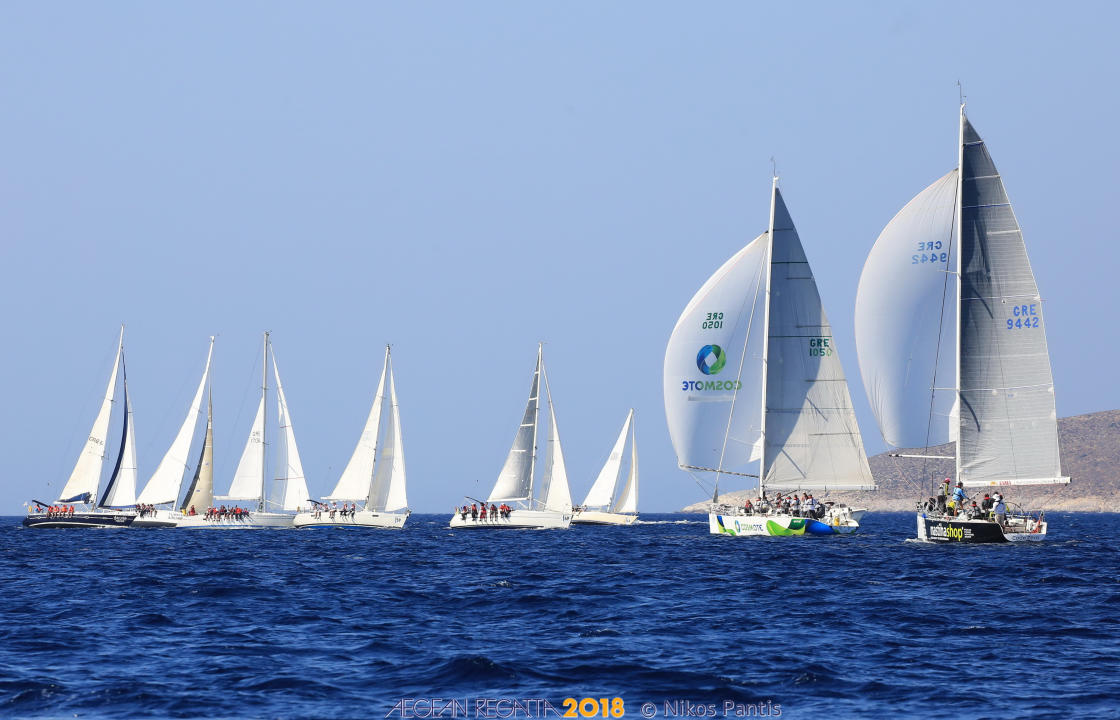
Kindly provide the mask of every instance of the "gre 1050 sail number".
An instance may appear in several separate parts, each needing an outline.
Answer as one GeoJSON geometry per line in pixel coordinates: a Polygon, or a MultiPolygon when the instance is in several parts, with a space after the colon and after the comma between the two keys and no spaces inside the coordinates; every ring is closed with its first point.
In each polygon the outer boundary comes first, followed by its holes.
{"type": "Polygon", "coordinates": [[[701,329],[718,329],[722,328],[724,315],[722,312],[710,312],[706,314],[706,318],[701,325],[701,329]]]}

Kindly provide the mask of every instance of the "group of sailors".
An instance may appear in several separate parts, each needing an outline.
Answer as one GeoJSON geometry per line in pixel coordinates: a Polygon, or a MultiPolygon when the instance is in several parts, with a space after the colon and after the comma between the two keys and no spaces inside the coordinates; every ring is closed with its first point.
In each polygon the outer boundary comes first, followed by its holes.
{"type": "Polygon", "coordinates": [[[316,502],[312,511],[314,519],[321,519],[324,512],[328,514],[329,519],[333,520],[337,517],[342,518],[353,518],[356,513],[356,503],[344,503],[339,508],[333,500],[329,506],[323,503],[316,502]]]}
{"type": "Polygon", "coordinates": [[[472,520],[485,520],[506,519],[511,515],[513,509],[504,503],[499,506],[491,503],[488,510],[486,503],[479,503],[475,502],[469,506],[465,505],[460,508],[456,507],[455,511],[461,515],[461,519],[466,520],[469,515],[472,520]]]}
{"type": "Polygon", "coordinates": [[[29,508],[29,513],[45,513],[47,517],[51,518],[66,517],[71,517],[75,514],[75,509],[73,505],[57,505],[45,506],[37,504],[33,508],[29,508]]]}
{"type": "Polygon", "coordinates": [[[1000,492],[986,493],[978,505],[975,499],[970,499],[965,492],[962,481],[958,481],[955,488],[950,492],[951,479],[946,477],[940,485],[936,499],[932,499],[930,504],[934,506],[936,510],[949,517],[961,517],[971,520],[979,519],[988,520],[993,520],[1000,524],[1005,524],[1007,511],[1004,499],[1000,492]]]}
{"type": "Polygon", "coordinates": [[[246,520],[250,517],[249,511],[237,506],[228,507],[225,505],[218,507],[208,507],[204,516],[207,521],[220,521],[224,519],[235,520],[235,521],[246,520]]]}
{"type": "Polygon", "coordinates": [[[155,506],[150,504],[137,504],[136,506],[138,517],[142,518],[150,515],[154,515],[156,511],[155,506]]]}
{"type": "Polygon", "coordinates": [[[778,513],[800,517],[819,519],[823,518],[827,510],[826,505],[814,498],[812,494],[802,492],[800,498],[796,492],[784,496],[779,491],[772,501],[764,493],[752,501],[749,497],[744,504],[744,513],[749,514],[765,514],[778,513]]]}

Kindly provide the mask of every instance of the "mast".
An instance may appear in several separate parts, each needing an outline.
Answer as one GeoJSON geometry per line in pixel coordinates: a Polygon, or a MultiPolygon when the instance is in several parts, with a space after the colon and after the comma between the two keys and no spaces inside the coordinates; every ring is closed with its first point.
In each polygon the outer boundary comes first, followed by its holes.
{"type": "Polygon", "coordinates": [[[955,449],[955,477],[960,480],[961,456],[960,424],[963,411],[961,393],[961,359],[962,329],[961,325],[963,282],[962,270],[963,256],[962,248],[963,220],[963,169],[964,141],[963,137],[965,117],[964,111],[965,105],[962,98],[960,106],[958,156],[958,171],[956,195],[956,215],[954,222],[956,229],[956,272],[957,281],[956,304],[956,333],[955,394],[956,418],[950,417],[950,422],[956,422],[957,426],[952,434],[956,436],[955,449]]]}
{"type": "Polygon", "coordinates": [[[265,331],[262,352],[262,406],[264,410],[262,420],[261,455],[261,478],[258,511],[264,512],[265,508],[266,482],[266,458],[265,443],[267,424],[267,363],[270,331],[265,331]]]}
{"type": "Polygon", "coordinates": [[[776,174],[772,178],[772,192],[767,239],[766,258],[763,266],[766,278],[764,311],[762,340],[761,385],[761,426],[759,468],[759,498],[764,496],[765,457],[766,439],[766,395],[768,376],[769,335],[770,315],[770,299],[774,229],[776,197],[778,178],[776,174]]]}
{"type": "MultiPolygon", "coordinates": [[[[541,412],[539,399],[540,395],[540,380],[543,373],[543,341],[538,346],[538,358],[535,371],[536,401],[535,414],[532,433],[532,441],[530,462],[528,501],[529,509],[533,508],[533,487],[537,454],[537,439],[541,412]]],[[[550,393],[549,400],[551,405],[550,393]]]]}

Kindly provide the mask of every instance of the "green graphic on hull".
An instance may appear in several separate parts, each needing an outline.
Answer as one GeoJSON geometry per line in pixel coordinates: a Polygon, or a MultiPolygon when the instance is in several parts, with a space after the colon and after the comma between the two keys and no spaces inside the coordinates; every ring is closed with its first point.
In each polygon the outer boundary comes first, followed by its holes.
{"type": "Polygon", "coordinates": [[[773,521],[767,519],[766,526],[768,534],[772,536],[789,536],[802,535],[805,533],[806,525],[805,519],[801,518],[792,518],[788,529],[773,521]]]}

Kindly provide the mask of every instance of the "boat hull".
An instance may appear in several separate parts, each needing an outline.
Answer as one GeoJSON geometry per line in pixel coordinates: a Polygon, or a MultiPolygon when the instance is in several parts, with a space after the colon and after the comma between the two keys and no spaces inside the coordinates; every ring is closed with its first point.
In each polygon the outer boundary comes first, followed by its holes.
{"type": "Polygon", "coordinates": [[[852,517],[852,512],[830,511],[820,520],[795,516],[787,514],[761,514],[727,513],[719,511],[709,511],[709,530],[711,534],[738,536],[761,536],[776,537],[799,536],[830,536],[851,534],[859,530],[859,522],[852,517]]]}
{"type": "Polygon", "coordinates": [[[630,525],[637,521],[638,517],[637,514],[614,513],[610,512],[583,510],[585,511],[575,511],[570,522],[574,524],[615,525],[630,525]]]}
{"type": "Polygon", "coordinates": [[[992,520],[938,517],[917,513],[917,538],[925,542],[950,543],[994,543],[1040,541],[1046,538],[1047,524],[1045,520],[1019,517],[1008,518],[1007,524],[1002,525],[992,520]]]}
{"type": "Polygon", "coordinates": [[[330,518],[328,512],[321,513],[317,519],[312,512],[299,513],[294,517],[293,528],[371,528],[402,529],[411,511],[396,513],[367,511],[358,511],[352,516],[330,518]]]}
{"type": "Polygon", "coordinates": [[[283,529],[293,527],[294,515],[285,513],[253,512],[239,518],[227,517],[215,519],[210,519],[203,515],[185,516],[181,519],[176,527],[183,529],[213,529],[217,530],[242,529],[283,529]]]}
{"type": "Polygon", "coordinates": [[[138,515],[130,527],[137,528],[148,528],[165,529],[178,527],[179,523],[186,517],[182,512],[178,510],[157,509],[148,512],[141,516],[138,515]]]}
{"type": "Polygon", "coordinates": [[[22,522],[24,527],[50,529],[89,527],[114,528],[128,527],[134,522],[136,515],[131,512],[77,512],[69,515],[60,514],[52,516],[45,514],[32,514],[25,517],[22,522]]]}
{"type": "Polygon", "coordinates": [[[572,521],[572,513],[556,511],[515,509],[506,517],[488,515],[485,519],[474,518],[469,514],[455,513],[452,517],[449,526],[453,529],[564,529],[569,527],[572,521]]]}

